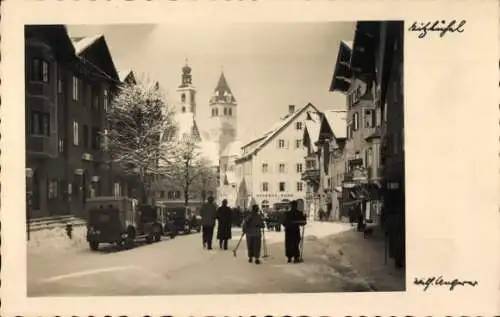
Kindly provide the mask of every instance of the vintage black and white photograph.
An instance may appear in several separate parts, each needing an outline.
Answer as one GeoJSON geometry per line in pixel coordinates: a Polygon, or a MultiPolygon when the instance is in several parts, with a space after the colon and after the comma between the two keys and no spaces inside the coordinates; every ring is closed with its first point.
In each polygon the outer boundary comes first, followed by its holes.
{"type": "Polygon", "coordinates": [[[491,252],[499,249],[498,106],[498,5],[491,1],[328,1],[25,1],[2,2],[0,25],[0,190],[2,313],[7,316],[414,316],[455,315],[488,316],[498,314],[500,252],[491,252]]]}
{"type": "Polygon", "coordinates": [[[27,282],[28,296],[84,296],[352,292],[405,291],[405,223],[403,39],[404,21],[354,21],[350,22],[282,23],[95,25],[25,25],[25,83],[27,282]]]}

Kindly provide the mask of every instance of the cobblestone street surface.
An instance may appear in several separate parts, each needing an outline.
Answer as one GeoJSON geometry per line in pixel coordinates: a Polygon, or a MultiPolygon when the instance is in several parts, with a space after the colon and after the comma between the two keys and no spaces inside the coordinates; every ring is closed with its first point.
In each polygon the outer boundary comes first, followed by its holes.
{"type": "Polygon", "coordinates": [[[230,251],[219,250],[218,246],[212,251],[202,249],[200,233],[182,236],[149,245],[139,245],[130,251],[104,246],[97,252],[90,251],[85,243],[83,228],[75,230],[74,240],[70,240],[61,232],[42,233],[35,233],[28,245],[28,296],[123,295],[213,294],[321,292],[370,291],[404,291],[404,277],[400,271],[395,271],[390,264],[384,265],[383,243],[375,238],[367,239],[347,225],[339,223],[312,223],[307,226],[304,247],[304,264],[286,264],[284,253],[284,232],[266,232],[269,257],[265,258],[262,265],[248,264],[246,254],[246,248],[243,240],[235,258],[232,251],[242,232],[238,229],[233,229],[233,239],[230,243],[230,251]]]}

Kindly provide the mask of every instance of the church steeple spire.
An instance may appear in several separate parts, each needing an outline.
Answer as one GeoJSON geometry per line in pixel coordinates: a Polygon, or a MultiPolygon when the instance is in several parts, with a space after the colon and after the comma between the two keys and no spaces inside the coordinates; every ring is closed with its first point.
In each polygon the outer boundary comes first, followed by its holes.
{"type": "Polygon", "coordinates": [[[223,71],[221,71],[221,74],[213,95],[211,102],[212,104],[216,103],[231,104],[236,104],[236,100],[232,93],[230,88],[228,84],[223,71]]]}

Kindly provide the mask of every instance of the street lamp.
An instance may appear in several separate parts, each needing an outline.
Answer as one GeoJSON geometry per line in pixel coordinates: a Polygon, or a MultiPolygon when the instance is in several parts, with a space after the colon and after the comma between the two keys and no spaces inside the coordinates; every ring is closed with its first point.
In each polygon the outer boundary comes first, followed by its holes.
{"type": "Polygon", "coordinates": [[[32,185],[33,171],[30,167],[25,169],[26,179],[26,221],[27,239],[30,240],[30,227],[29,222],[31,218],[32,200],[33,195],[32,190],[32,185]]]}

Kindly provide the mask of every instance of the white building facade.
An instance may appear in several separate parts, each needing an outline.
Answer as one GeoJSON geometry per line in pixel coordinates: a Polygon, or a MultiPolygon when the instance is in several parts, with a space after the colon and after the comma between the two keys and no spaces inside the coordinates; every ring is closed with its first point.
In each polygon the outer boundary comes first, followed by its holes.
{"type": "Polygon", "coordinates": [[[256,203],[264,210],[272,208],[274,204],[296,200],[305,200],[306,185],[302,180],[302,173],[305,169],[304,158],[307,153],[302,140],[306,117],[308,110],[318,110],[310,103],[297,110],[294,105],[289,106],[287,115],[273,126],[268,132],[256,139],[242,146],[242,156],[236,160],[236,177],[238,181],[238,206],[247,207],[251,200],[256,203]]]}

